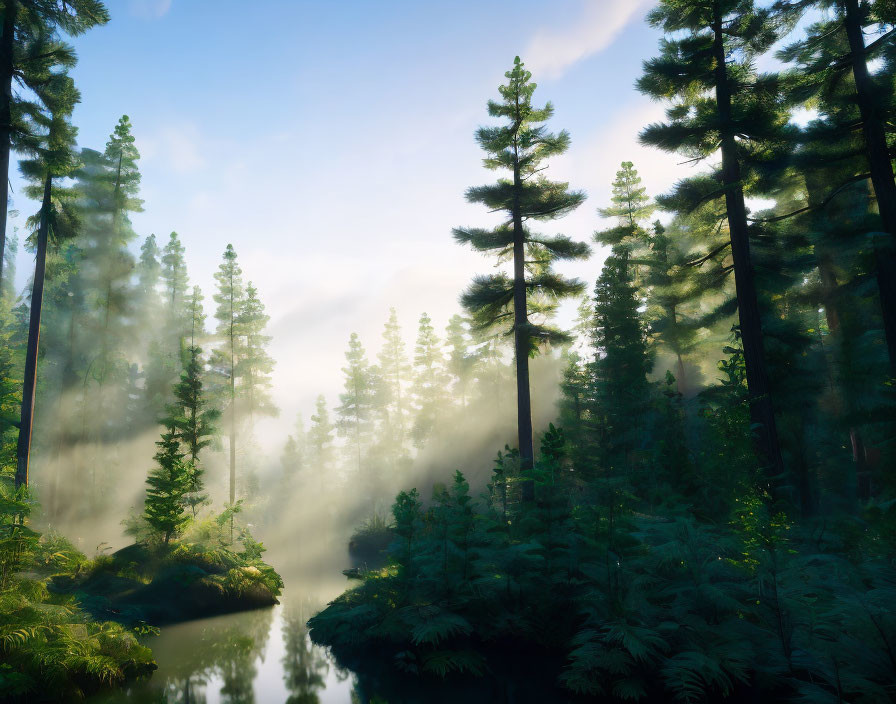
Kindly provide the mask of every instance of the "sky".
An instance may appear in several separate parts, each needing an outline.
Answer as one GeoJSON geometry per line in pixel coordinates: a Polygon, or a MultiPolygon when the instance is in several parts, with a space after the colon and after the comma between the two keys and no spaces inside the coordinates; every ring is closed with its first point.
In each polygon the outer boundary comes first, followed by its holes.
{"type": "MultiPolygon", "coordinates": [[[[568,153],[552,161],[546,175],[587,193],[589,199],[573,214],[541,229],[586,241],[603,225],[596,210],[609,204],[610,185],[622,160],[633,160],[652,196],[690,173],[680,158],[638,145],[638,131],[663,116],[663,108],[634,90],[643,60],[655,54],[659,35],[643,19],[652,2],[633,0],[514,0],[423,2],[408,0],[309,2],[302,0],[108,0],[112,21],[72,41],[80,59],[73,75],[83,97],[74,114],[81,146],[102,149],[120,114],[129,114],[141,156],[143,212],[132,217],[140,241],[153,232],[162,244],[174,230],[184,242],[191,283],[201,286],[210,309],[214,273],[228,242],[235,246],[246,280],[254,282],[270,316],[271,353],[275,359],[274,396],[283,413],[273,428],[287,428],[300,410],[307,420],[318,392],[337,404],[348,337],[356,331],[374,359],[389,308],[395,306],[410,346],[420,314],[426,310],[440,330],[459,308],[458,297],[473,275],[490,271],[490,260],[454,244],[452,226],[492,224],[495,216],[463,199],[466,188],[494,181],[473,138],[475,127],[489,122],[486,107],[518,54],[534,74],[536,104],[550,100],[556,109],[550,128],[569,130],[573,141],[568,153]]],[[[589,261],[559,267],[594,286],[604,254],[597,250],[589,261]]],[[[17,281],[24,288],[34,264],[30,254],[19,251],[17,281]]],[[[17,197],[22,183],[13,180],[13,205],[24,217],[38,207],[17,197]]],[[[562,319],[571,320],[574,303],[564,309],[562,319]]]]}

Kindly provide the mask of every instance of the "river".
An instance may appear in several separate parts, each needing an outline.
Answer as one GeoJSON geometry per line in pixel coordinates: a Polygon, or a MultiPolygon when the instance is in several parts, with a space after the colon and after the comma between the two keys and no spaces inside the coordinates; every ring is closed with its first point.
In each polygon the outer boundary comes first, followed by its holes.
{"type": "Polygon", "coordinates": [[[272,608],[226,615],[163,627],[159,635],[147,637],[146,642],[153,650],[159,668],[151,677],[110,693],[88,700],[93,704],[110,704],[121,702],[168,704],[349,704],[359,699],[351,696],[357,680],[353,674],[336,666],[325,649],[311,643],[305,622],[346,586],[344,582],[329,584],[325,594],[304,592],[296,582],[288,585],[279,605],[272,608]]]}

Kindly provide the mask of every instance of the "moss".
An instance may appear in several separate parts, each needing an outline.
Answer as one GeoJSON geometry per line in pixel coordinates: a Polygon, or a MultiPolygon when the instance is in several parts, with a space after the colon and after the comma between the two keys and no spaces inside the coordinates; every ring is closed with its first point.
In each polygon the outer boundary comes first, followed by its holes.
{"type": "Polygon", "coordinates": [[[282,581],[275,571],[258,558],[219,547],[207,548],[195,544],[179,543],[166,546],[162,545],[135,544],[93,561],[77,575],[55,577],[50,586],[56,593],[74,595],[95,618],[111,619],[130,625],[145,623],[155,626],[275,605],[282,588],[282,581]]]}

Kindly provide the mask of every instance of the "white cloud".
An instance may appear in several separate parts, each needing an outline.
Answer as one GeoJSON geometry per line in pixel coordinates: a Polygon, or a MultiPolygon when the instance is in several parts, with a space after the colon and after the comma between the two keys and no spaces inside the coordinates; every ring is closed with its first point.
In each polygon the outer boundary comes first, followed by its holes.
{"type": "Polygon", "coordinates": [[[171,9],[172,0],[129,0],[129,8],[132,14],[143,19],[156,19],[165,15],[171,9]]]}
{"type": "Polygon", "coordinates": [[[608,47],[627,24],[637,16],[644,7],[654,0],[628,0],[624,3],[613,0],[584,0],[582,15],[564,28],[541,29],[532,39],[525,53],[526,66],[537,75],[547,78],[557,78],[574,64],[608,47]]]}

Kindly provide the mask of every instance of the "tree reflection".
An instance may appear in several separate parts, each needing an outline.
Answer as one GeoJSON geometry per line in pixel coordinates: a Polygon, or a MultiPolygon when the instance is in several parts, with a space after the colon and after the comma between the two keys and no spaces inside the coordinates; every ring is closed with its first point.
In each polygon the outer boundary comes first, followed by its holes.
{"type": "Polygon", "coordinates": [[[283,634],[285,649],[285,654],[282,661],[285,685],[290,694],[286,704],[319,704],[318,692],[324,688],[329,670],[329,662],[323,649],[312,644],[308,635],[306,620],[318,610],[313,608],[311,600],[307,599],[284,612],[283,621],[283,634]]]}
{"type": "Polygon", "coordinates": [[[223,680],[221,689],[222,701],[226,704],[254,704],[254,683],[257,673],[256,662],[263,652],[270,632],[272,617],[272,610],[260,610],[247,613],[236,623],[229,625],[222,629],[209,629],[203,636],[204,644],[212,654],[215,668],[223,680]]]}

